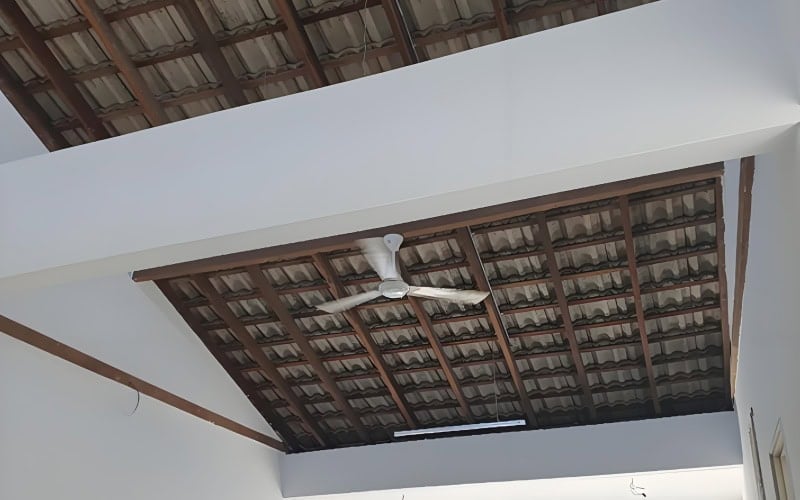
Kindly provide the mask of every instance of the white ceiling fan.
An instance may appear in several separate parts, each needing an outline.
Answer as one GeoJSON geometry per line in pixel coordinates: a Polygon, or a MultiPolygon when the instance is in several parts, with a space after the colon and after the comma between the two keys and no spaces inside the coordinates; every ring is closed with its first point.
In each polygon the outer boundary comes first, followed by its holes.
{"type": "Polygon", "coordinates": [[[398,234],[389,234],[381,238],[362,239],[357,242],[370,266],[374,269],[382,281],[375,290],[358,294],[321,304],[315,307],[330,314],[342,312],[382,296],[391,299],[399,299],[407,295],[415,297],[444,300],[458,303],[475,305],[487,298],[490,292],[441,288],[412,286],[403,281],[397,266],[397,254],[404,238],[398,234]]]}

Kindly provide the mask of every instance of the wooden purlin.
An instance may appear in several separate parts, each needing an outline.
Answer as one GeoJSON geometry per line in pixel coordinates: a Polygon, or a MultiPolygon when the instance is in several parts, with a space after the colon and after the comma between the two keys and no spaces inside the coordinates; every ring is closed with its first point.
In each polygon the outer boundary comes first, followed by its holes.
{"type": "Polygon", "coordinates": [[[155,283],[159,289],[201,341],[207,349],[227,372],[252,404],[286,443],[290,451],[298,451],[302,449],[294,434],[274,410],[273,404],[265,399],[261,394],[257,384],[246,378],[232,359],[225,355],[225,351],[218,346],[207,329],[203,327],[200,316],[184,303],[173,290],[168,282],[164,281],[155,283]]]}
{"type": "Polygon", "coordinates": [[[305,407],[274,365],[247,330],[245,326],[240,322],[220,296],[206,276],[195,275],[191,277],[201,293],[209,299],[212,309],[228,326],[240,343],[245,346],[247,352],[275,386],[283,399],[287,400],[290,404],[293,412],[298,416],[317,441],[324,446],[329,446],[330,443],[316,421],[308,412],[305,407]]]}
{"type": "Polygon", "coordinates": [[[496,342],[501,352],[508,371],[511,375],[529,426],[534,427],[538,426],[538,422],[529,398],[524,381],[521,376],[511,349],[508,335],[505,328],[501,314],[491,291],[491,287],[477,249],[474,242],[472,233],[468,227],[457,229],[456,239],[468,263],[470,273],[478,290],[491,292],[484,302],[490,322],[494,331],[496,342]]]}
{"type": "Polygon", "coordinates": [[[310,364],[322,382],[322,387],[332,396],[340,410],[346,417],[364,442],[369,442],[369,436],[361,418],[343,395],[332,375],[328,372],[321,359],[296,323],[288,309],[282,301],[272,285],[258,266],[249,266],[247,270],[248,275],[260,293],[267,306],[275,315],[292,340],[297,344],[305,359],[305,364],[310,364]]]}
{"type": "Polygon", "coordinates": [[[161,125],[170,122],[161,104],[157,100],[137,68],[110,24],[94,0],[74,0],[103,45],[111,60],[123,75],[129,88],[144,110],[145,115],[152,125],[161,125]]]}
{"type": "Polygon", "coordinates": [[[105,139],[111,136],[90,105],[81,94],[67,72],[56,58],[15,0],[0,1],[0,11],[16,32],[29,52],[52,82],[56,90],[81,122],[88,135],[95,140],[105,139]]]}
{"type": "MultiPolygon", "coordinates": [[[[380,350],[373,340],[369,329],[356,311],[351,310],[343,313],[345,318],[353,329],[359,341],[366,350],[372,363],[378,372],[379,377],[389,392],[392,399],[399,410],[409,428],[414,429],[418,427],[417,419],[411,411],[401,389],[400,389],[386,363],[380,350]]],[[[318,272],[326,281],[334,298],[339,299],[348,295],[342,283],[327,258],[322,253],[317,253],[312,256],[314,264],[318,272]]]]}
{"type": "Polygon", "coordinates": [[[621,196],[618,201],[625,238],[626,258],[628,262],[628,268],[636,311],[638,329],[642,353],[648,378],[648,384],[650,395],[656,415],[661,415],[662,411],[659,399],[654,369],[650,352],[646,322],[641,293],[636,260],[636,251],[633,235],[629,204],[626,196],[621,196]]]}
{"type": "Polygon", "coordinates": [[[241,84],[232,71],[219,45],[197,5],[196,0],[177,0],[179,6],[194,33],[201,51],[209,66],[223,86],[225,98],[232,107],[241,106],[248,103],[241,84]]]}
{"type": "Polygon", "coordinates": [[[574,330],[569,307],[564,290],[561,276],[548,228],[545,213],[541,211],[537,216],[538,234],[542,241],[545,251],[548,269],[550,276],[549,280],[553,285],[560,311],[564,330],[564,335],[569,345],[572,359],[577,377],[583,393],[584,406],[589,410],[590,418],[595,421],[597,416],[590,387],[574,330]]]}
{"type": "Polygon", "coordinates": [[[280,15],[287,27],[287,37],[294,53],[296,57],[302,59],[307,69],[310,80],[314,87],[320,87],[328,85],[329,83],[318,57],[305,30],[303,23],[298,14],[291,0],[272,0],[273,5],[276,7],[280,15]]]}

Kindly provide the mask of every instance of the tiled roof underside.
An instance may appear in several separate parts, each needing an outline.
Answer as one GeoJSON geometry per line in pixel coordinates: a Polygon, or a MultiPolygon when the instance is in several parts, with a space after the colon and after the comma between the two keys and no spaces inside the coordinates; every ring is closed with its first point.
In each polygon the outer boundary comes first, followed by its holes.
{"type": "Polygon", "coordinates": [[[472,307],[431,300],[374,300],[348,315],[323,313],[313,306],[342,295],[374,289],[379,280],[358,251],[313,252],[300,258],[159,281],[160,287],[294,451],[390,441],[395,430],[526,417],[531,428],[575,425],[720,410],[730,408],[721,303],[719,256],[719,180],[710,180],[504,219],[495,222],[409,238],[399,252],[411,284],[480,289],[480,272],[491,286],[493,301],[472,307]],[[264,356],[257,356],[240,341],[243,333],[264,356]],[[569,313],[569,322],[558,298],[560,285],[569,313]],[[496,306],[502,326],[495,328],[492,311],[496,306]],[[479,256],[481,266],[470,262],[470,251],[479,256]],[[646,328],[645,343],[640,337],[640,324],[646,328]],[[514,365],[502,350],[505,341],[514,365]],[[280,322],[281,311],[293,319],[280,322]],[[554,255],[555,269],[551,268],[548,254],[554,255]],[[632,287],[632,268],[639,286],[632,287]],[[296,340],[307,342],[310,353],[296,340]],[[267,362],[275,371],[263,370],[267,362]]]}
{"type": "MultiPolygon", "coordinates": [[[[193,17],[184,0],[79,0],[94,2],[109,22],[119,44],[145,82],[144,92],[162,107],[168,121],[176,121],[225,109],[237,104],[251,103],[304,91],[319,85],[308,75],[313,64],[300,50],[280,14],[279,4],[287,0],[188,0],[199,8],[193,17]],[[200,42],[200,32],[207,33],[211,44],[222,52],[219,58],[200,42]],[[225,74],[233,74],[226,84],[225,74]]],[[[643,4],[649,0],[514,0],[503,2],[492,0],[295,0],[293,4],[316,60],[320,63],[327,85],[387,71],[420,60],[430,60],[502,40],[495,15],[495,3],[505,5],[504,14],[508,27],[508,36],[520,36],[643,4]],[[397,5],[416,55],[405,54],[386,6],[397,5]]],[[[78,0],[8,0],[20,6],[24,17],[60,64],[69,85],[75,85],[91,111],[101,119],[108,137],[148,128],[154,124],[136,92],[107,47],[81,13],[78,0]]],[[[65,147],[94,140],[83,122],[48,73],[44,63],[17,32],[4,5],[0,9],[0,76],[6,76],[3,90],[28,120],[39,118],[48,132],[65,147]],[[26,102],[27,112],[18,101],[26,102]]]]}

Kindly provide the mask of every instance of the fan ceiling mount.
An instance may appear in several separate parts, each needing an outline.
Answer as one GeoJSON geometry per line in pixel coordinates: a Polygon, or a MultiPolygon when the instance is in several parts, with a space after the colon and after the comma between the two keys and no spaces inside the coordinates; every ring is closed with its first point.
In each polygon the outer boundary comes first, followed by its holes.
{"type": "Polygon", "coordinates": [[[458,303],[474,305],[481,302],[488,297],[489,292],[445,288],[423,287],[410,285],[403,280],[397,264],[397,255],[403,240],[402,234],[389,234],[381,238],[358,239],[357,243],[369,265],[373,268],[380,278],[381,282],[376,290],[362,293],[318,305],[318,309],[332,314],[342,312],[382,296],[391,299],[400,299],[406,296],[442,300],[458,303]]]}

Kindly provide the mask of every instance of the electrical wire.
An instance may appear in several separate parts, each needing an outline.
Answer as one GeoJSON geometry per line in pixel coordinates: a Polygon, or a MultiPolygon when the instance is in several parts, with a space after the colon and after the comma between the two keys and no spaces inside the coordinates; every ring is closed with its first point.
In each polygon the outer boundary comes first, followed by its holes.
{"type": "Polygon", "coordinates": [[[137,411],[140,404],[140,398],[141,394],[139,390],[137,389],[136,388],[137,397],[136,404],[133,410],[129,415],[129,416],[133,416],[136,412],[137,411]]]}
{"type": "Polygon", "coordinates": [[[367,76],[366,58],[367,52],[367,34],[368,36],[366,17],[368,5],[369,0],[365,0],[364,2],[362,17],[363,38],[362,43],[362,66],[363,76],[367,76]]]}

